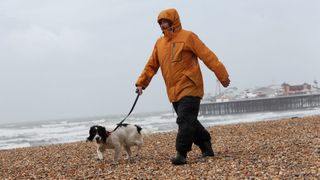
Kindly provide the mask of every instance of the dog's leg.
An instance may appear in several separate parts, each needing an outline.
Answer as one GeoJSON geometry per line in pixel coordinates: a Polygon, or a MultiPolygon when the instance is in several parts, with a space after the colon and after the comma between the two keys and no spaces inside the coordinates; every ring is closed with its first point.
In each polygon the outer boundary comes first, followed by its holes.
{"type": "Polygon", "coordinates": [[[130,146],[125,146],[125,148],[127,155],[127,159],[130,160],[132,152],[131,151],[130,146]]]}
{"type": "Polygon", "coordinates": [[[143,140],[141,136],[141,139],[137,140],[135,144],[137,147],[137,151],[136,155],[139,160],[140,158],[140,152],[143,144],[143,140]]]}
{"type": "Polygon", "coordinates": [[[142,145],[143,144],[137,144],[137,154],[136,155],[139,160],[140,158],[140,153],[142,145]]]}
{"type": "Polygon", "coordinates": [[[104,150],[103,145],[102,147],[101,145],[97,147],[97,155],[99,160],[103,160],[103,154],[104,150]]]}
{"type": "Polygon", "coordinates": [[[114,160],[114,164],[117,164],[118,162],[119,157],[121,149],[121,145],[120,144],[116,144],[118,145],[115,145],[115,149],[114,160]]]}

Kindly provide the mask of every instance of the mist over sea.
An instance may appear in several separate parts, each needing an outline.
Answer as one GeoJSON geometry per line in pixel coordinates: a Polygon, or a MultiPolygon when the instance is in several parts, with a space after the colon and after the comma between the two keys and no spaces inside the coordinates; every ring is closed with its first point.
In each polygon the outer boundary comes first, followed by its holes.
{"type": "MultiPolygon", "coordinates": [[[[125,116],[107,116],[105,117],[89,118],[69,119],[50,121],[37,122],[4,124],[0,125],[0,149],[10,149],[24,147],[73,142],[81,141],[85,141],[88,136],[89,128],[94,125],[100,125],[105,126],[109,131],[113,130],[116,126],[125,116]]],[[[269,112],[231,115],[198,117],[200,121],[205,127],[229,124],[270,120],[275,120],[285,118],[292,118],[316,115],[320,115],[320,108],[314,108],[316,109],[301,110],[277,112],[269,112]]],[[[172,112],[164,112],[158,113],[134,114],[132,115],[124,122],[127,123],[140,125],[147,133],[151,133],[177,130],[176,119],[176,115],[172,112]]]]}

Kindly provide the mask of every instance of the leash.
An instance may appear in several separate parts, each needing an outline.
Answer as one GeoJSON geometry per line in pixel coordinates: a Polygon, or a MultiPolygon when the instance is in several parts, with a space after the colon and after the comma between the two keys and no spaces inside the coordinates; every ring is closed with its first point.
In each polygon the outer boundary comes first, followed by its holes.
{"type": "Polygon", "coordinates": [[[121,122],[117,124],[116,128],[111,132],[113,132],[122,125],[122,124],[129,116],[133,110],[137,102],[140,95],[138,92],[137,95],[133,105],[131,109],[127,115],[121,122]]]}

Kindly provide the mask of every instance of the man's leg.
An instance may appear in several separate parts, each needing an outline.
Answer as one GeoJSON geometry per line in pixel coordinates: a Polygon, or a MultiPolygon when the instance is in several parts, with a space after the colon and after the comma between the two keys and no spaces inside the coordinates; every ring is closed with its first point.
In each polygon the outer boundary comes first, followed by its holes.
{"type": "Polygon", "coordinates": [[[176,158],[172,159],[172,163],[177,165],[184,164],[186,163],[186,159],[187,153],[191,150],[192,144],[194,141],[194,136],[196,129],[194,125],[194,123],[197,119],[197,117],[199,109],[200,102],[200,98],[196,97],[186,96],[187,97],[183,97],[180,101],[176,102],[173,103],[173,105],[178,117],[177,116],[178,131],[176,139],[176,146],[177,154],[176,158]]]}
{"type": "Polygon", "coordinates": [[[210,156],[214,156],[214,153],[212,148],[211,139],[210,133],[206,130],[198,120],[196,120],[194,127],[195,125],[196,129],[194,139],[194,143],[200,147],[202,153],[202,157],[210,156]]]}
{"type": "Polygon", "coordinates": [[[203,157],[210,156],[214,156],[214,151],[213,153],[211,142],[211,138],[210,134],[203,126],[199,121],[197,117],[198,117],[198,115],[200,107],[200,98],[197,106],[194,106],[193,111],[194,109],[192,125],[195,129],[193,140],[194,140],[193,143],[195,143],[201,149],[202,155],[203,157]]]}

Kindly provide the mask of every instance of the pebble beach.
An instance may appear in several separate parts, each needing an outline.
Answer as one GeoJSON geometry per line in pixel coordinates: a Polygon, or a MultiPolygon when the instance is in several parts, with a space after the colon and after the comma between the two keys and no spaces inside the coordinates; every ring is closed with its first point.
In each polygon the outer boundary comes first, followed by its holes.
{"type": "MultiPolygon", "coordinates": [[[[212,137],[212,141],[215,153],[215,157],[200,158],[201,152],[197,146],[193,146],[192,150],[188,155],[187,164],[180,166],[172,166],[169,159],[175,156],[175,143],[176,131],[146,134],[140,158],[134,157],[130,160],[126,160],[124,150],[118,164],[113,164],[113,150],[106,150],[104,160],[96,160],[96,147],[94,143],[84,141],[72,143],[60,144],[4,150],[0,150],[0,179],[320,179],[320,116],[310,116],[310,117],[283,119],[251,123],[245,123],[210,127],[208,129],[212,137]]],[[[133,148],[133,155],[137,151],[133,148]]]]}

